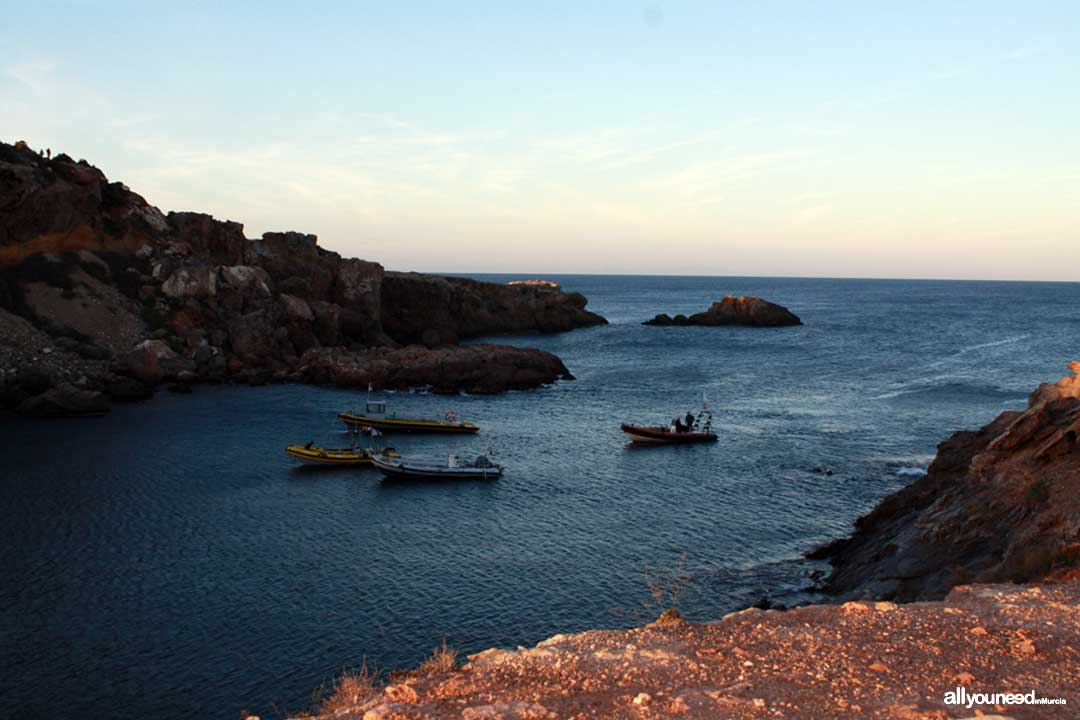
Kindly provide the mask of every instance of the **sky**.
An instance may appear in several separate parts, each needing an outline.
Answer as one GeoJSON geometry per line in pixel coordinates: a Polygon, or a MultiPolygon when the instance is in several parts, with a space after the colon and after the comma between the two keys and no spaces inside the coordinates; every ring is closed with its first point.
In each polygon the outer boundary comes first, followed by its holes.
{"type": "Polygon", "coordinates": [[[400,269],[458,272],[595,273],[1080,280],[1080,2],[588,2],[310,2],[35,2],[5,2],[0,40],[0,138],[85,158],[165,210],[195,210],[243,223],[249,238],[274,229],[316,233],[324,247],[400,269]]]}

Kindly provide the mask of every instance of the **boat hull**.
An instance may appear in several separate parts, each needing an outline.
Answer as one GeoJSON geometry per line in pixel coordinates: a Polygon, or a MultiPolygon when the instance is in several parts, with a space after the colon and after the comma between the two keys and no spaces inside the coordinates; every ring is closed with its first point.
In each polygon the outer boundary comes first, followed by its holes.
{"type": "Polygon", "coordinates": [[[717,441],[718,436],[714,433],[705,433],[689,432],[677,433],[665,428],[637,426],[625,423],[621,425],[621,430],[629,436],[631,441],[638,444],[685,444],[717,441]]]}
{"type": "Polygon", "coordinates": [[[434,420],[401,418],[384,418],[348,413],[339,413],[338,417],[349,427],[370,427],[385,432],[463,433],[469,434],[478,432],[479,428],[475,423],[467,422],[451,422],[434,420]]]}
{"type": "Polygon", "coordinates": [[[363,466],[372,464],[372,453],[366,450],[334,449],[294,445],[284,448],[287,454],[302,462],[315,465],[342,466],[363,466]]]}
{"type": "Polygon", "coordinates": [[[455,468],[417,464],[411,464],[387,458],[376,457],[372,459],[372,464],[388,477],[399,478],[432,479],[462,480],[467,479],[495,479],[501,476],[502,468],[498,466],[483,468],[465,467],[455,468]]]}

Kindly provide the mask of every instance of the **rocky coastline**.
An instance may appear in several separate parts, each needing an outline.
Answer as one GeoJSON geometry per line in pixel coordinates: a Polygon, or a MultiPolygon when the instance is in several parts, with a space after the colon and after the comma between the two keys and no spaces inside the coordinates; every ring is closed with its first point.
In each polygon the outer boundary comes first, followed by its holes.
{"type": "Polygon", "coordinates": [[[242,224],[192,212],[163,213],[120,182],[110,182],[98,168],[63,154],[48,160],[21,143],[0,145],[0,337],[0,406],[33,415],[92,415],[107,412],[111,402],[146,398],[161,384],[183,391],[195,383],[306,382],[384,388],[431,386],[436,392],[498,392],[535,387],[573,377],[557,356],[538,350],[495,345],[459,346],[460,340],[491,335],[560,332],[607,322],[586,309],[586,297],[541,284],[501,284],[415,273],[387,272],[379,263],[343,257],[321,247],[313,234],[271,231],[252,241],[245,237],[242,224]]]}
{"type": "Polygon", "coordinates": [[[391,674],[383,685],[368,677],[342,705],[340,691],[315,710],[325,717],[351,717],[366,720],[577,718],[862,718],[944,720],[951,718],[1072,718],[1080,695],[1080,494],[1080,361],[1069,365],[1074,375],[1037,387],[1024,411],[1005,412],[980,430],[957,432],[944,441],[926,475],[886,499],[856,523],[855,534],[811,553],[834,566],[822,589],[838,602],[775,611],[750,608],[709,623],[689,623],[670,610],[646,627],[553,636],[531,648],[493,649],[470,655],[464,664],[429,663],[417,670],[391,674]],[[1039,697],[1061,699],[1063,704],[1027,705],[984,703],[971,708],[945,704],[945,693],[962,686],[970,693],[1035,691],[1039,697]]]}
{"type": "Polygon", "coordinates": [[[811,553],[811,557],[828,559],[833,567],[823,589],[842,598],[873,597],[905,601],[938,600],[959,584],[1009,581],[1022,582],[1075,574],[1080,564],[1080,395],[1080,361],[1068,365],[1073,374],[1053,384],[1042,384],[1030,396],[1026,410],[1005,412],[979,430],[956,432],[939,445],[937,456],[924,476],[881,501],[869,514],[857,520],[854,534],[811,553]]]}
{"type": "Polygon", "coordinates": [[[726,326],[779,327],[801,325],[801,320],[786,308],[754,296],[748,297],[727,295],[722,300],[715,302],[706,310],[689,316],[678,314],[673,317],[662,313],[642,323],[643,325],[662,326],[726,326]]]}

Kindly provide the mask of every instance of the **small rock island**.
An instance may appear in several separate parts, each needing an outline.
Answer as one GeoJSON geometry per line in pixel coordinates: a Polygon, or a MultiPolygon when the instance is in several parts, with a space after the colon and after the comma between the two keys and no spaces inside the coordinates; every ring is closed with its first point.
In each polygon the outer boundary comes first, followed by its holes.
{"type": "Polygon", "coordinates": [[[666,314],[660,314],[641,324],[663,326],[727,326],[732,325],[762,327],[776,327],[802,325],[802,321],[785,307],[772,303],[755,296],[748,297],[727,295],[721,301],[713,303],[706,311],[686,316],[681,314],[671,317],[666,314]]]}

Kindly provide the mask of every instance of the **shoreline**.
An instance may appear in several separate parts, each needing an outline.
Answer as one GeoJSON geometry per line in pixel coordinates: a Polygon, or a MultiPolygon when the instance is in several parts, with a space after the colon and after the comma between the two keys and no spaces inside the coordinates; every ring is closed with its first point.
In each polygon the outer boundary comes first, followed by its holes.
{"type": "Polygon", "coordinates": [[[764,610],[751,607],[711,622],[687,623],[673,607],[644,627],[553,636],[530,648],[490,649],[469,655],[467,663],[431,672],[424,669],[391,673],[384,686],[366,676],[357,695],[355,677],[344,676],[323,703],[324,717],[413,720],[455,717],[464,720],[568,717],[593,718],[641,717],[732,718],[818,718],[828,716],[944,719],[971,715],[946,703],[945,691],[971,687],[968,692],[1035,692],[1067,704],[987,708],[1003,717],[1071,717],[1069,707],[1080,704],[1080,690],[1069,680],[1080,676],[1080,657],[1068,649],[1080,646],[1080,546],[1069,551],[1080,515],[1073,487],[1080,474],[1080,361],[1068,365],[1074,375],[1037,387],[1024,411],[1005,412],[978,431],[956,432],[943,442],[926,474],[879,501],[873,510],[856,521],[854,533],[807,552],[806,559],[829,560],[833,569],[821,588],[833,602],[764,610]],[[986,501],[951,491],[975,482],[976,492],[1009,495],[1021,477],[1034,477],[1019,487],[1025,510],[1003,528],[1001,513],[970,514],[969,509],[986,501]],[[1033,528],[1045,547],[1035,560],[1010,561],[1011,545],[995,546],[988,552],[968,556],[957,551],[985,532],[1019,544],[1029,559],[1033,528]],[[1068,518],[1048,535],[1040,514],[1060,511],[1068,518]],[[916,585],[909,556],[919,558],[923,581],[916,585]],[[346,683],[354,693],[351,705],[342,693],[346,683]],[[969,563],[959,573],[949,563],[969,563]]]}

